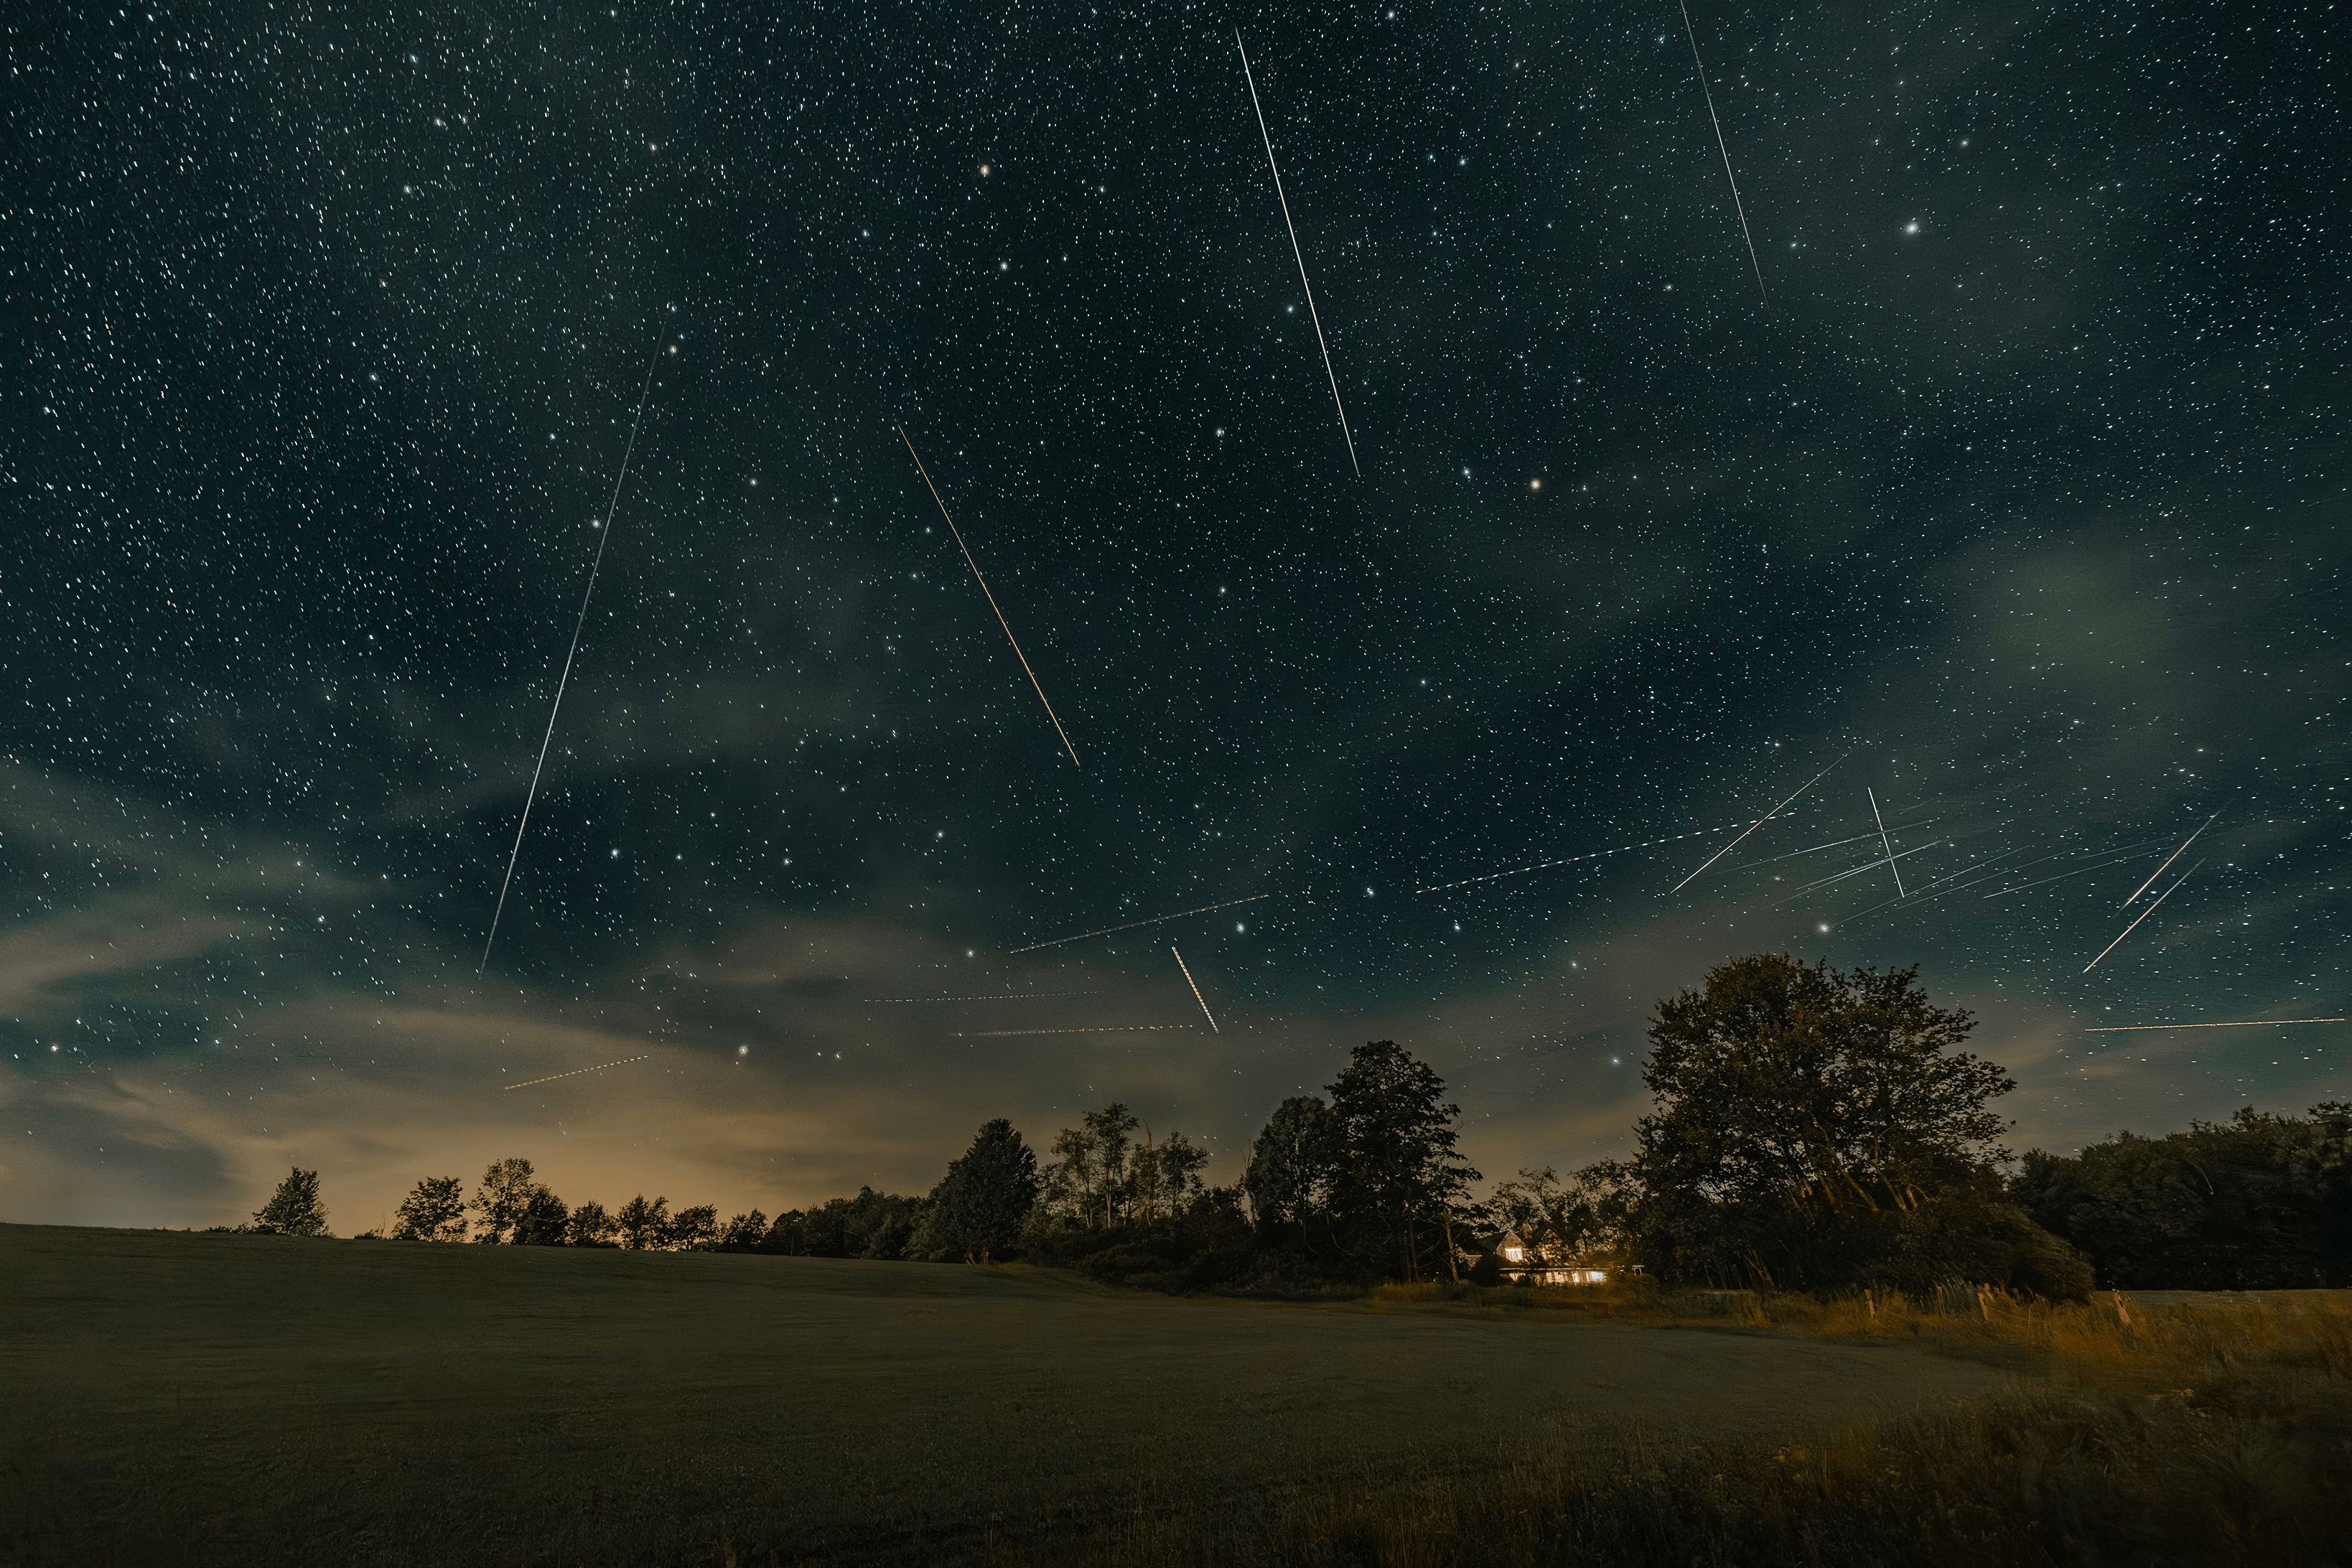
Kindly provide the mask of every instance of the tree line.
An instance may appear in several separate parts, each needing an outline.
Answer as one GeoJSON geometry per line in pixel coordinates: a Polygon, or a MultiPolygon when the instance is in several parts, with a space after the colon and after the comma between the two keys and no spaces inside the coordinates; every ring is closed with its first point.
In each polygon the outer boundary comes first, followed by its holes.
{"type": "MultiPolygon", "coordinates": [[[[2299,1119],[2253,1113],[2156,1140],[2125,1134],[2071,1157],[2008,1152],[1995,1100],[2016,1087],[2001,1068],[1962,1049],[1975,1019],[1931,1002],[1911,969],[1844,971],[1762,953],[1727,963],[1655,1009],[1643,1075],[1654,1105],[1633,1126],[1633,1152],[1559,1176],[1551,1167],[1525,1170],[1474,1198],[1481,1175],[1458,1152],[1459,1112],[1435,1070],[1391,1040],[1360,1045],[1325,1090],[1277,1105],[1231,1185],[1207,1183],[1208,1152],[1177,1131],[1159,1134],[1121,1102],[1085,1112],[1039,1155],[1004,1118],[988,1121],[928,1194],[860,1193],[771,1217],[638,1196],[612,1213],[592,1201],[569,1207],[519,1158],[492,1163],[470,1197],[456,1176],[420,1180],[389,1229],[391,1239],[969,1262],[1028,1259],[1159,1289],[1310,1290],[1391,1280],[1499,1279],[1498,1235],[1518,1237],[1529,1265],[1635,1271],[1669,1284],[1785,1289],[1876,1287],[1921,1291],[1957,1279],[2065,1298],[2100,1288],[2352,1286],[2352,1107],[2329,1103],[2299,1119]]],[[[248,1229],[324,1234],[316,1173],[295,1169],[248,1229]]]]}

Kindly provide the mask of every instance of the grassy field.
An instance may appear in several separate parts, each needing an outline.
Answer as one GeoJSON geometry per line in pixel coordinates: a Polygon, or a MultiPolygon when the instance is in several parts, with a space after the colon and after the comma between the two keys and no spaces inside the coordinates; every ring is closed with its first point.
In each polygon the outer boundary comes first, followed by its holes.
{"type": "Polygon", "coordinates": [[[2021,1483],[2012,1429],[2077,1436],[2043,1454],[2022,1498],[1941,1500],[1959,1541],[1967,1510],[2017,1512],[2089,1442],[2113,1484],[2139,1444],[2157,1458],[2228,1431],[2255,1518],[2180,1541],[2243,1540],[2255,1563],[2281,1542],[2330,1563],[2338,1499],[2352,1492],[2351,1321],[2340,1303],[2147,1308],[2125,1336],[2112,1311],[1966,1300],[1932,1313],[1892,1303],[1643,1302],[1395,1289],[1361,1302],[1281,1303],[1114,1292],[1060,1273],[695,1254],[625,1254],[0,1226],[0,1551],[15,1561],[81,1563],[1307,1563],[1770,1562],[1919,1560],[1799,1552],[1849,1503],[1918,1541],[1916,1488],[1972,1483],[1970,1466],[2021,1483]],[[2233,1412],[2163,1385],[2232,1348],[2270,1414],[2233,1412]]]}

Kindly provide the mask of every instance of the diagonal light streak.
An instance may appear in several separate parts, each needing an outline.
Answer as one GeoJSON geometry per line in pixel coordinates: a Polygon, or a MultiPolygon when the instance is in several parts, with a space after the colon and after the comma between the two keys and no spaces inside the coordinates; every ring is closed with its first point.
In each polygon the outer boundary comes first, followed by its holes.
{"type": "Polygon", "coordinates": [[[649,1055],[574,1070],[540,1079],[502,1086],[503,1089],[508,1090],[532,1086],[587,1073],[598,1072],[616,1067],[644,1060],[650,1059],[649,1055]]]}
{"type": "Polygon", "coordinates": [[[2021,847],[1980,861],[1925,885],[1920,895],[1885,901],[1843,918],[1847,923],[1883,910],[1906,903],[1915,905],[1937,900],[1954,892],[1980,884],[2002,874],[1999,873],[1955,887],[1946,885],[2021,851],[2021,847]]]}
{"type": "Polygon", "coordinates": [[[2138,917],[2087,965],[2083,973],[2087,973],[2155,910],[2161,903],[2184,884],[2205,861],[2201,859],[2155,900],[2142,914],[2138,917]]]}
{"type": "Polygon", "coordinates": [[[2105,868],[2137,857],[2127,854],[2023,884],[2018,884],[1997,890],[1995,894],[1982,896],[1986,900],[1997,899],[2016,891],[2025,890],[2099,869],[2105,868]]]}
{"type": "Polygon", "coordinates": [[[1261,129],[1280,205],[1285,219],[1318,340],[1342,429],[1356,477],[1362,478],[1339,392],[1303,259],[1303,255],[1283,189],[1271,142],[1241,35],[1237,28],[1235,39],[1240,49],[1254,109],[1261,129]]]}
{"type": "Polygon", "coordinates": [[[870,998],[861,999],[867,1004],[928,1003],[961,1003],[1043,999],[1098,994],[1100,990],[1079,990],[1056,993],[1006,993],[957,996],[870,998]]]}
{"type": "Polygon", "coordinates": [[[1832,770],[1853,753],[1849,750],[1779,805],[1750,826],[1748,829],[1669,890],[1669,896],[1694,879],[1731,850],[1767,821],[1770,820],[1829,772],[1832,770]]]}
{"type": "MultiPolygon", "coordinates": [[[[1874,859],[1862,865],[1818,880],[1794,890],[1790,900],[1820,888],[1864,874],[1889,863],[1887,859],[1874,859]]],[[[1937,840],[1894,856],[1892,859],[1898,860],[1946,843],[1948,840],[1937,840]]]]}
{"type": "Polygon", "coordinates": [[[618,502],[662,351],[658,337],[656,351],[648,368],[602,528],[599,542],[571,641],[525,803],[478,973],[485,972],[510,886],[563,699],[581,641],[605,549],[609,545],[618,502]]]}
{"type": "Polygon", "coordinates": [[[2137,889],[2118,907],[2126,908],[2136,901],[2146,889],[2163,874],[2164,870],[2200,836],[2218,817],[2219,814],[2215,814],[2176,849],[2137,889]]]}
{"type": "Polygon", "coordinates": [[[1171,944],[1171,952],[1176,958],[1181,971],[1209,1022],[1213,1033],[1221,1033],[1200,989],[1181,957],[1181,952],[1171,944]]]}
{"type": "Polygon", "coordinates": [[[1906,897],[1899,872],[1895,866],[1895,858],[1891,849],[1891,844],[1874,799],[1874,790],[1865,789],[1873,807],[1874,819],[1878,824],[1883,847],[1885,851],[1885,864],[1893,874],[1898,889],[1898,897],[1906,897]]]}
{"type": "Polygon", "coordinates": [[[1094,1026],[961,1032],[952,1037],[1003,1037],[1104,1032],[1194,1031],[1197,1026],[1182,1025],[1094,1026]]]}
{"type": "Polygon", "coordinates": [[[2281,1026],[2294,1025],[2338,1023],[2348,1021],[2345,1016],[2333,1016],[2283,1020],[2252,1020],[2205,1023],[2159,1024],[2085,1028],[2084,1033],[2115,1032],[2130,1032],[2252,1026],[2281,1026]]]}
{"type": "Polygon", "coordinates": [[[1273,895],[1255,895],[1249,897],[1126,923],[1055,939],[1009,951],[1008,956],[1129,930],[1261,900],[1273,895]]]}
{"type": "Polygon", "coordinates": [[[1759,285],[1760,300],[1769,304],[1759,259],[1727,154],[1727,148],[1705,74],[1686,4],[1678,0],[1694,58],[1695,65],[1714,127],[1740,223],[1759,285]]]}
{"type": "Polygon", "coordinates": [[[926,484],[990,605],[1049,717],[1076,765],[1079,765],[1077,755],[1025,657],[978,567],[976,562],[930,479],[902,426],[900,434],[926,484]]]}
{"type": "Polygon", "coordinates": [[[1417,895],[1514,877],[1534,871],[1684,840],[1691,837],[1728,831],[1741,825],[1736,822],[1717,828],[1697,830],[1583,855],[1538,863],[1508,870],[1414,889],[1417,895]]]}

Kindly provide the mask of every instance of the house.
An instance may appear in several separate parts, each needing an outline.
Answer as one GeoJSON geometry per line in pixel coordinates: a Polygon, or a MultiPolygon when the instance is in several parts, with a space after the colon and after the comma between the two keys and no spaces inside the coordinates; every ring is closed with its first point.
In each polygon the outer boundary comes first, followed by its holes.
{"type": "Polygon", "coordinates": [[[1511,1229],[1473,1236],[1466,1250],[1471,1272],[1475,1272],[1481,1260],[1491,1257],[1498,1279],[1517,1285],[1564,1286],[1596,1286],[1607,1283],[1620,1272],[1614,1259],[1580,1254],[1568,1247],[1546,1227],[1538,1226],[1525,1235],[1511,1229]]]}

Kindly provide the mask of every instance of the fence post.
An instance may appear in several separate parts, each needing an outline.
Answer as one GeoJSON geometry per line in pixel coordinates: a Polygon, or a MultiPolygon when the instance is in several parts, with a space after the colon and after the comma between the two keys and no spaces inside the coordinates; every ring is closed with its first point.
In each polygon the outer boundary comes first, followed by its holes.
{"type": "Polygon", "coordinates": [[[2118,1289],[2111,1289],[2111,1297],[2122,1327],[2127,1329],[2131,1328],[2131,1321],[2124,1300],[2118,1289]]]}

